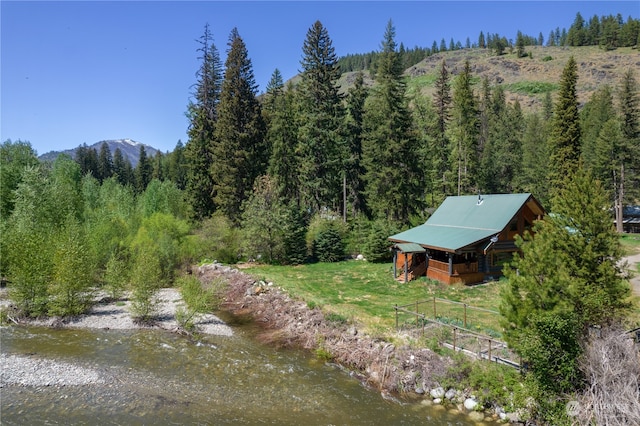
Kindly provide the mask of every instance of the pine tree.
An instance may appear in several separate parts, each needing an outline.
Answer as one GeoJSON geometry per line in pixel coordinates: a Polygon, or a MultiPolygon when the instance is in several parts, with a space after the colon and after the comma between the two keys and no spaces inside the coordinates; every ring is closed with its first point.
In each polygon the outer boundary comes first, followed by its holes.
{"type": "Polygon", "coordinates": [[[366,171],[365,175],[367,202],[375,216],[387,217],[406,223],[410,216],[421,208],[424,200],[423,183],[421,165],[415,159],[418,150],[416,136],[406,96],[406,85],[402,75],[403,70],[396,50],[395,29],[389,20],[381,47],[380,60],[376,76],[377,85],[372,92],[366,106],[363,121],[363,161],[366,171]]]}
{"type": "Polygon", "coordinates": [[[457,180],[457,195],[477,192],[478,140],[479,129],[477,101],[473,93],[470,64],[467,59],[463,70],[456,78],[453,89],[453,97],[452,120],[448,135],[452,145],[450,156],[451,169],[457,180]]]}
{"type": "Polygon", "coordinates": [[[211,166],[211,173],[214,183],[216,206],[235,223],[240,223],[240,205],[251,193],[255,179],[266,171],[269,154],[265,141],[266,130],[257,96],[257,90],[251,62],[245,44],[235,27],[231,32],[229,39],[225,73],[218,108],[218,115],[213,146],[213,162],[211,166]]]}
{"type": "Polygon", "coordinates": [[[267,136],[268,143],[271,147],[271,157],[269,161],[268,172],[278,190],[279,197],[299,206],[300,201],[299,178],[298,173],[299,169],[296,154],[298,131],[298,119],[296,111],[294,87],[290,82],[286,90],[282,93],[274,92],[270,95],[270,109],[267,136]]]}
{"type": "Polygon", "coordinates": [[[98,159],[98,175],[94,177],[100,180],[100,182],[112,176],[113,174],[113,161],[110,149],[107,143],[103,142],[100,148],[98,159]]]}
{"type": "Polygon", "coordinates": [[[534,113],[527,116],[525,120],[525,128],[522,139],[522,159],[521,163],[522,171],[518,176],[518,182],[517,186],[521,191],[531,193],[545,206],[548,202],[548,188],[546,176],[547,172],[547,160],[548,158],[546,141],[549,133],[548,127],[548,122],[541,117],[539,113],[534,113]]]}
{"type": "Polygon", "coordinates": [[[597,326],[621,319],[629,305],[626,298],[630,295],[629,286],[622,273],[620,262],[623,252],[617,236],[611,225],[608,199],[600,184],[581,169],[572,175],[560,194],[555,199],[554,214],[546,217],[534,225],[534,235],[517,241],[523,256],[516,255],[512,264],[505,271],[509,284],[502,296],[501,312],[504,318],[505,340],[529,363],[529,373],[545,391],[569,392],[581,386],[576,358],[580,353],[580,341],[590,326],[597,326]]]}
{"type": "Polygon", "coordinates": [[[364,169],[362,163],[362,144],[363,122],[365,109],[365,103],[368,96],[368,90],[364,85],[364,76],[361,72],[356,75],[354,85],[348,90],[347,101],[348,116],[347,121],[347,129],[348,157],[346,163],[346,183],[348,195],[351,205],[353,215],[367,211],[364,196],[364,184],[362,179],[364,174],[364,169]]]}
{"type": "Polygon", "coordinates": [[[168,161],[168,179],[175,183],[179,189],[184,190],[186,183],[186,171],[185,148],[181,140],[178,140],[176,146],[169,156],[168,161]]]}
{"type": "Polygon", "coordinates": [[[581,151],[581,134],[576,87],[578,75],[576,62],[572,56],[563,70],[558,97],[555,106],[549,141],[549,172],[548,176],[552,191],[552,196],[562,190],[567,179],[577,170],[581,151]]]}
{"type": "Polygon", "coordinates": [[[524,37],[521,31],[517,31],[516,44],[516,53],[518,58],[522,58],[522,57],[526,56],[525,49],[525,42],[524,37]]]}
{"type": "Polygon", "coordinates": [[[479,35],[478,43],[478,47],[483,49],[486,48],[486,43],[484,33],[481,31],[479,35]]]}
{"type": "Polygon", "coordinates": [[[448,125],[451,119],[451,104],[452,100],[451,96],[450,79],[445,60],[443,60],[441,64],[437,79],[434,84],[433,104],[437,115],[437,124],[435,129],[434,144],[432,152],[433,157],[433,166],[437,171],[437,175],[441,183],[441,190],[443,195],[448,193],[448,184],[447,174],[449,167],[449,142],[447,134],[448,125]]]}
{"type": "Polygon", "coordinates": [[[136,189],[139,193],[143,193],[152,178],[153,168],[151,161],[147,156],[146,150],[143,145],[140,145],[139,152],[139,156],[138,163],[135,169],[135,181],[136,189]]]}
{"type": "MultiPolygon", "coordinates": [[[[618,218],[622,217],[623,206],[640,196],[640,101],[638,97],[638,88],[633,70],[627,70],[623,76],[618,95],[619,99],[621,142],[618,167],[618,183],[616,194],[616,212],[618,218]]],[[[619,233],[622,231],[621,220],[617,220],[619,233]]]]}
{"type": "Polygon", "coordinates": [[[320,21],[316,21],[308,31],[303,46],[301,81],[298,88],[299,92],[300,122],[297,151],[299,159],[299,179],[302,204],[313,211],[319,211],[322,207],[338,210],[342,200],[342,184],[344,173],[345,150],[344,135],[344,111],[336,83],[340,75],[335,51],[327,30],[320,21]]]}
{"type": "Polygon", "coordinates": [[[209,216],[215,211],[214,196],[214,182],[211,175],[212,153],[212,146],[215,127],[218,116],[218,106],[222,81],[222,65],[208,25],[206,25],[204,32],[198,41],[200,46],[197,50],[201,64],[196,76],[197,80],[193,94],[194,100],[189,103],[188,107],[189,127],[188,132],[189,140],[186,145],[184,154],[187,171],[186,176],[186,192],[195,218],[201,219],[209,216]]]}

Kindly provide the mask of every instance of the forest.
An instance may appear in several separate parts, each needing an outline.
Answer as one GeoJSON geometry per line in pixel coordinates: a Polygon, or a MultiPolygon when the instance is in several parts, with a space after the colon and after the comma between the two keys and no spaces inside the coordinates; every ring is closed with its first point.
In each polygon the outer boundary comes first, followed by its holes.
{"type": "MultiPolygon", "coordinates": [[[[336,261],[361,253],[370,261],[389,260],[388,236],[408,226],[422,223],[447,195],[529,192],[552,211],[578,171],[598,183],[611,225],[624,207],[640,203],[640,108],[636,70],[625,70],[617,84],[599,86],[585,103],[577,101],[577,60],[571,55],[554,87],[541,93],[541,108],[523,109],[518,100],[508,101],[503,85],[474,76],[470,59],[454,75],[443,58],[434,79],[432,96],[410,89],[405,70],[433,53],[455,50],[481,50],[488,55],[529,60],[528,46],[544,46],[544,37],[518,34],[515,42],[497,34],[481,33],[476,43],[443,42],[430,48],[407,49],[396,43],[393,22],[387,23],[378,52],[338,58],[326,28],[318,21],[310,27],[302,44],[301,74],[296,81],[285,82],[276,68],[264,94],[258,94],[249,53],[236,28],[229,35],[224,65],[207,25],[195,48],[200,64],[187,114],[190,122],[186,144],[178,141],[174,151],[149,158],[141,146],[139,163],[134,169],[119,151],[80,149],[75,159],[62,155],[53,162],[40,162],[28,141],[4,141],[1,146],[0,273],[23,316],[74,316],[88,309],[95,289],[105,289],[114,299],[129,290],[140,322],[153,317],[153,294],[159,287],[170,286],[195,263],[213,259],[227,263],[252,260],[276,264],[336,261]],[[342,91],[337,82],[344,71],[355,72],[352,85],[342,91]]],[[[581,46],[597,46],[602,50],[628,49],[623,54],[638,55],[640,20],[606,16],[585,21],[578,13],[569,30],[552,30],[545,45],[566,47],[579,56],[581,46]]]]}
{"type": "MultiPolygon", "coordinates": [[[[348,254],[364,253],[371,260],[388,259],[386,236],[406,226],[420,224],[447,195],[530,192],[547,207],[571,171],[579,167],[589,171],[604,187],[613,213],[638,202],[640,187],[640,109],[635,71],[627,68],[616,85],[600,85],[585,103],[577,101],[577,63],[571,55],[554,90],[542,90],[538,108],[524,110],[517,99],[508,102],[503,85],[474,76],[468,58],[454,76],[449,70],[446,58],[440,63],[432,84],[432,96],[409,88],[406,65],[435,50],[398,47],[392,21],[385,28],[379,53],[337,58],[327,28],[315,21],[302,44],[302,71],[297,83],[285,82],[276,68],[264,94],[258,95],[249,54],[236,28],[230,33],[224,65],[207,25],[195,48],[201,63],[187,111],[190,123],[186,145],[179,140],[173,152],[148,157],[142,145],[135,169],[118,150],[79,148],[74,160],[60,157],[53,163],[41,163],[27,141],[5,141],[2,145],[2,277],[37,274],[41,289],[24,295],[35,314],[46,313],[46,286],[57,273],[60,282],[109,283],[114,268],[133,272],[147,250],[163,251],[162,282],[170,285],[174,268],[209,256],[228,263],[251,258],[282,265],[341,258],[348,254]],[[83,255],[73,261],[92,263],[85,278],[68,280],[62,277],[76,267],[57,263],[67,250],[79,250],[83,255]],[[10,241],[32,241],[43,264],[38,273],[30,267],[18,274],[20,259],[31,258],[26,242],[17,251],[10,241]],[[347,90],[340,90],[341,69],[359,67],[346,63],[359,56],[362,65],[347,90]],[[188,246],[199,235],[210,247],[202,252],[188,246]],[[141,244],[140,238],[152,238],[154,245],[141,244]]],[[[579,13],[568,31],[552,30],[546,45],[598,45],[602,50],[621,48],[638,41],[640,20],[606,16],[585,21],[579,13]]],[[[525,47],[543,43],[544,38],[518,34],[516,44],[497,34],[482,34],[468,49],[485,51],[487,55],[526,57],[525,47]],[[506,49],[494,49],[498,39],[504,40],[506,49]]]]}

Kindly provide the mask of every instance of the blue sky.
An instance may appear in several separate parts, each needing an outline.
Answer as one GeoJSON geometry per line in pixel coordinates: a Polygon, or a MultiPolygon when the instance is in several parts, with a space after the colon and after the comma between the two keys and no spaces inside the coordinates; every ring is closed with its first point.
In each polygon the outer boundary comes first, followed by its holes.
{"type": "Polygon", "coordinates": [[[409,46],[431,47],[434,40],[477,41],[480,31],[495,33],[514,39],[518,30],[536,37],[541,31],[545,39],[553,28],[570,26],[579,11],[584,18],[621,13],[624,19],[640,16],[640,3],[636,1],[493,1],[415,1],[403,2],[375,1],[281,1],[201,1],[187,2],[165,1],[66,1],[0,1],[1,35],[0,140],[28,140],[38,153],[73,148],[85,142],[89,145],[104,139],[128,138],[171,152],[179,139],[186,143],[188,122],[184,115],[199,64],[196,41],[208,22],[224,63],[230,31],[236,26],[246,45],[260,92],[264,89],[274,70],[278,67],[286,81],[299,71],[303,43],[308,30],[317,19],[327,28],[338,56],[377,50],[390,18],[396,29],[396,42],[409,46]]]}

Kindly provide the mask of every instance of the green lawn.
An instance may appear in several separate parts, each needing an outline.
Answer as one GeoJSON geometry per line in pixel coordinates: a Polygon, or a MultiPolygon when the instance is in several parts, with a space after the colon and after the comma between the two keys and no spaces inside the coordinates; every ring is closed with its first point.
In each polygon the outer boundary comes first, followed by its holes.
{"type": "MultiPolygon", "coordinates": [[[[391,263],[379,264],[357,261],[347,261],[335,263],[319,263],[295,266],[250,265],[245,271],[260,279],[284,288],[290,295],[304,301],[310,306],[318,306],[328,313],[336,314],[354,322],[374,334],[385,335],[395,327],[394,305],[415,305],[416,301],[432,300],[434,296],[492,310],[498,310],[500,289],[505,282],[494,282],[477,286],[445,285],[425,278],[407,283],[399,283],[393,279],[392,267],[391,263]]],[[[494,330],[498,327],[497,322],[497,315],[468,312],[468,320],[479,331],[489,327],[494,330]],[[490,325],[484,324],[489,321],[490,325]]],[[[437,303],[437,315],[449,319],[462,318],[463,306],[453,306],[437,303]]],[[[420,306],[419,311],[429,314],[432,310],[432,303],[420,306]]]]}

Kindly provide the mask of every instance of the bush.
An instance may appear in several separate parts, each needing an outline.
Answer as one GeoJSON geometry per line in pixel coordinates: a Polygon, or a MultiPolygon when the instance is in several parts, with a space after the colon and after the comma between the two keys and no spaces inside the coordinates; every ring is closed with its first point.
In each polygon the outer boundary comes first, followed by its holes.
{"type": "Polygon", "coordinates": [[[224,284],[222,280],[214,280],[209,286],[204,286],[199,279],[193,276],[184,276],[176,280],[176,284],[180,289],[182,297],[187,307],[179,309],[176,313],[176,319],[182,328],[189,330],[193,330],[194,326],[194,317],[198,314],[210,312],[218,308],[221,301],[219,295],[224,284]]]}
{"type": "Polygon", "coordinates": [[[238,261],[241,250],[240,246],[241,240],[238,230],[236,230],[230,220],[220,213],[215,213],[213,216],[203,221],[200,228],[196,232],[197,237],[196,241],[190,241],[191,247],[196,246],[191,255],[198,259],[213,259],[223,263],[233,264],[238,261]]]}

